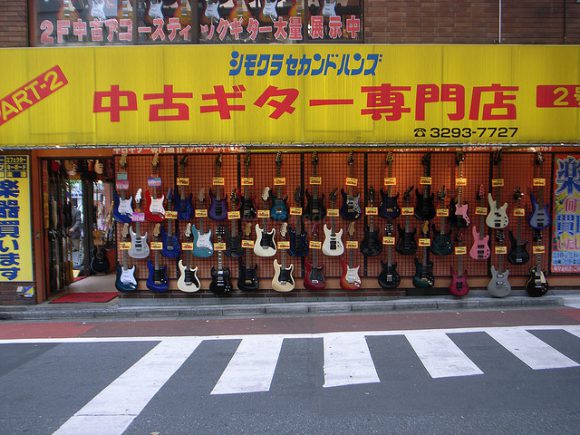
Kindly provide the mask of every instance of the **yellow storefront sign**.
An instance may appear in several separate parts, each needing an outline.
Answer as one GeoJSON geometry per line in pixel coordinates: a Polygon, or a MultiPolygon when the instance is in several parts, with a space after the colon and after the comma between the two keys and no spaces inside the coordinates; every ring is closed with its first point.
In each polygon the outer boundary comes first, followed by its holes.
{"type": "Polygon", "coordinates": [[[0,50],[0,62],[5,73],[0,84],[0,147],[17,147],[91,145],[192,144],[279,144],[302,143],[332,144],[437,143],[575,143],[580,140],[580,46],[368,45],[193,46],[154,46],[15,49],[0,50]]]}

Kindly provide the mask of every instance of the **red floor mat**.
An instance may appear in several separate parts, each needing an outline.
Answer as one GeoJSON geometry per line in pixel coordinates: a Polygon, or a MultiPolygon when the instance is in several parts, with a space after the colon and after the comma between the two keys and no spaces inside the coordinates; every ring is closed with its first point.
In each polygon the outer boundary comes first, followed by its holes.
{"type": "Polygon", "coordinates": [[[52,303],[103,303],[108,302],[117,297],[117,292],[94,292],[90,293],[88,292],[86,293],[73,293],[61,296],[49,302],[52,303]]]}

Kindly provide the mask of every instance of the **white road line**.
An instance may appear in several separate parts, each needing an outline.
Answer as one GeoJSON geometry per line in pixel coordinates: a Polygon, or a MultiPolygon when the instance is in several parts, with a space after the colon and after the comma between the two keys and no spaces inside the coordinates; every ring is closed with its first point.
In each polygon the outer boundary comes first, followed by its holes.
{"type": "Polygon", "coordinates": [[[259,336],[252,336],[243,339],[213,390],[210,394],[231,394],[269,391],[277,363],[283,341],[283,337],[259,336]]]}
{"type": "MultiPolygon", "coordinates": [[[[528,332],[523,330],[518,331],[516,330],[494,329],[494,330],[485,331],[500,344],[531,368],[535,370],[574,367],[579,365],[577,363],[559,352],[544,342],[528,332]]],[[[554,329],[562,329],[555,326],[554,329]]]]}
{"type": "Polygon", "coordinates": [[[566,331],[580,338],[580,327],[578,326],[574,326],[576,327],[570,327],[564,328],[566,331]]]}
{"type": "Polygon", "coordinates": [[[377,373],[364,335],[329,335],[324,338],[324,374],[325,378],[324,387],[332,387],[356,384],[375,383],[381,382],[377,373]]]}
{"type": "Polygon", "coordinates": [[[437,331],[432,332],[411,332],[404,334],[422,363],[433,378],[438,378],[464,376],[479,375],[483,373],[459,348],[445,333],[437,331]]]}
{"type": "Polygon", "coordinates": [[[106,434],[111,435],[122,434],[155,395],[188,358],[200,343],[201,339],[181,339],[161,342],[97,395],[58,429],[54,434],[61,435],[75,435],[79,434],[88,435],[106,434]]]}

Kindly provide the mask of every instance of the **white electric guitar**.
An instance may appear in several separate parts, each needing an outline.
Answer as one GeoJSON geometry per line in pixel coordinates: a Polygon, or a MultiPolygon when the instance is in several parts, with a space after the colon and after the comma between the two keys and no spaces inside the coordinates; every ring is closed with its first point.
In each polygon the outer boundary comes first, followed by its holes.
{"type": "Polygon", "coordinates": [[[262,13],[263,15],[268,17],[273,21],[275,21],[278,17],[277,11],[276,9],[278,1],[279,0],[265,0],[266,2],[262,13]]]}
{"type": "Polygon", "coordinates": [[[335,12],[336,4],[336,0],[324,0],[324,5],[322,11],[322,15],[326,17],[336,16],[336,10],[335,12]]]}
{"type": "Polygon", "coordinates": [[[106,15],[104,11],[105,4],[105,0],[93,0],[92,3],[91,12],[90,12],[93,19],[100,21],[104,21],[107,19],[106,15]]]}
{"type": "MultiPolygon", "coordinates": [[[[323,230],[325,237],[322,246],[322,251],[324,255],[331,256],[341,256],[344,252],[344,246],[342,241],[343,229],[338,232],[335,231],[335,219],[334,214],[330,217],[331,223],[330,229],[325,223],[323,230]]],[[[336,210],[337,188],[330,193],[329,198],[330,207],[327,214],[334,213],[330,210],[336,210]]]]}
{"type": "MultiPolygon", "coordinates": [[[[295,288],[295,282],[292,275],[294,268],[293,263],[286,267],[286,256],[288,255],[286,251],[281,249],[281,264],[275,259],[273,264],[275,273],[272,282],[272,289],[279,292],[289,292],[295,288]]],[[[283,223],[280,230],[280,234],[282,238],[286,237],[287,223],[283,223]]]]}
{"type": "Polygon", "coordinates": [[[150,250],[147,241],[147,233],[141,236],[140,227],[141,220],[139,220],[142,215],[140,206],[142,198],[142,190],[140,187],[135,195],[136,211],[132,216],[136,223],[136,233],[130,228],[131,247],[128,253],[130,257],[137,259],[142,259],[148,257],[150,250]]]}
{"type": "MultiPolygon", "coordinates": [[[[255,228],[257,237],[254,246],[254,254],[260,257],[271,257],[275,255],[277,250],[276,243],[274,239],[276,231],[274,227],[269,232],[267,228],[268,217],[263,217],[263,225],[262,229],[256,222],[255,228]]],[[[264,210],[259,210],[258,214],[265,213],[269,216],[269,211],[268,202],[270,194],[270,188],[266,187],[263,192],[262,197],[264,205],[264,210]]]]}
{"type": "Polygon", "coordinates": [[[162,19],[164,18],[162,10],[162,6],[163,4],[162,0],[150,0],[150,4],[148,12],[149,17],[153,19],[159,18],[162,19]]]}
{"type": "Polygon", "coordinates": [[[500,208],[498,205],[501,201],[501,187],[503,184],[503,179],[501,176],[501,149],[495,153],[493,161],[494,165],[497,165],[497,178],[495,179],[496,187],[496,199],[495,201],[490,191],[488,194],[489,212],[486,218],[486,223],[488,227],[495,229],[502,229],[506,228],[509,222],[507,211],[508,205],[506,201],[500,208]]]}
{"type": "Polygon", "coordinates": [[[219,1],[217,0],[206,0],[206,5],[204,13],[205,17],[206,17],[212,21],[217,22],[219,22],[220,18],[219,11],[218,13],[219,1]]]}
{"type": "MultiPolygon", "coordinates": [[[[179,259],[178,266],[180,273],[177,283],[178,290],[188,293],[196,292],[202,287],[197,276],[198,267],[192,268],[192,249],[184,250],[181,251],[186,253],[186,264],[184,264],[182,259],[179,259]]],[[[187,223],[185,231],[185,237],[187,242],[191,242],[192,238],[191,227],[191,223],[187,223]]]]}

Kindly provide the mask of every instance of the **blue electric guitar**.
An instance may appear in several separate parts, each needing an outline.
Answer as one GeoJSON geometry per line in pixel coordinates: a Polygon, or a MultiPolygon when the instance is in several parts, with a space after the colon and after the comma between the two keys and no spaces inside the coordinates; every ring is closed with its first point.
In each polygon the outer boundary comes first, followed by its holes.
{"type": "MultiPolygon", "coordinates": [[[[279,182],[276,186],[276,194],[272,198],[272,205],[270,213],[271,218],[276,221],[285,221],[288,217],[288,209],[286,203],[287,197],[284,197],[282,193],[282,186],[279,182]]],[[[281,178],[282,156],[281,152],[277,152],[275,160],[276,166],[276,178],[280,180],[281,178]]]]}
{"type": "MultiPolygon", "coordinates": [[[[168,292],[168,285],[167,266],[161,266],[159,258],[159,250],[154,250],[154,261],[148,260],[147,264],[149,273],[146,283],[148,289],[154,292],[168,292]]],[[[153,231],[154,241],[159,241],[160,229],[160,225],[158,222],[155,226],[153,231]]]]}
{"type": "MultiPolygon", "coordinates": [[[[161,252],[164,257],[169,258],[178,258],[181,252],[179,239],[177,235],[177,231],[173,231],[174,223],[174,219],[167,219],[167,226],[167,230],[162,228],[161,236],[163,244],[163,248],[161,252]]],[[[173,212],[173,190],[169,188],[167,195],[167,211],[173,212]]],[[[167,212],[165,217],[167,218],[167,212]]]]}
{"type": "Polygon", "coordinates": [[[220,153],[216,158],[215,165],[215,178],[216,182],[214,183],[215,193],[210,189],[209,193],[210,197],[210,206],[208,214],[212,220],[221,221],[227,219],[227,211],[228,211],[226,198],[223,193],[223,186],[221,174],[222,156],[220,153]]]}
{"type": "Polygon", "coordinates": [[[126,154],[123,154],[119,162],[121,170],[117,174],[117,182],[118,186],[117,189],[121,191],[120,197],[116,190],[113,193],[114,204],[113,209],[113,216],[116,221],[122,223],[132,223],[131,214],[133,213],[132,204],[132,197],[126,198],[126,194],[128,186],[128,182],[126,169],[127,167],[126,154]],[[122,189],[118,189],[121,184],[124,188],[122,189]]]}
{"type": "MultiPolygon", "coordinates": [[[[128,261],[128,250],[124,249],[122,251],[122,262],[117,264],[115,286],[118,291],[125,292],[136,291],[138,285],[135,277],[136,269],[135,265],[129,268],[128,261]]],[[[125,223],[122,230],[122,242],[129,242],[129,224],[125,223]]]]}
{"type": "Polygon", "coordinates": [[[185,221],[191,220],[193,218],[194,210],[193,206],[192,199],[193,194],[191,192],[188,196],[185,192],[185,184],[189,184],[189,180],[186,176],[185,169],[187,162],[188,156],[186,155],[181,158],[179,165],[179,175],[178,182],[180,178],[182,183],[178,183],[179,189],[179,194],[175,200],[175,207],[178,213],[178,219],[185,221]]]}
{"type": "MultiPolygon", "coordinates": [[[[550,226],[551,222],[550,212],[549,211],[548,206],[544,201],[544,190],[545,186],[539,186],[537,192],[537,196],[532,192],[530,196],[532,207],[532,212],[529,218],[529,225],[534,229],[539,231],[550,226]]],[[[543,178],[543,156],[541,152],[536,153],[536,166],[539,167],[539,179],[546,181],[543,178]]]]}
{"type": "Polygon", "coordinates": [[[343,219],[351,221],[359,219],[362,215],[360,204],[360,192],[353,187],[354,173],[354,156],[353,152],[350,152],[347,162],[349,170],[348,173],[348,177],[351,181],[351,183],[347,183],[347,191],[341,188],[342,201],[342,205],[340,209],[340,215],[343,219]]]}
{"type": "Polygon", "coordinates": [[[207,232],[204,232],[204,219],[203,214],[207,213],[205,206],[205,189],[201,188],[198,195],[198,204],[196,214],[199,212],[200,215],[199,220],[199,229],[193,224],[191,230],[194,240],[194,246],[193,255],[196,257],[205,258],[209,257],[214,253],[214,249],[211,237],[212,232],[210,228],[207,232]]]}
{"type": "MultiPolygon", "coordinates": [[[[303,257],[307,255],[309,247],[308,244],[307,234],[304,228],[302,220],[302,216],[295,216],[295,229],[289,228],[290,249],[288,250],[289,256],[303,257]]],[[[294,198],[297,207],[301,207],[302,201],[302,187],[297,187],[295,191],[294,198]]]]}

